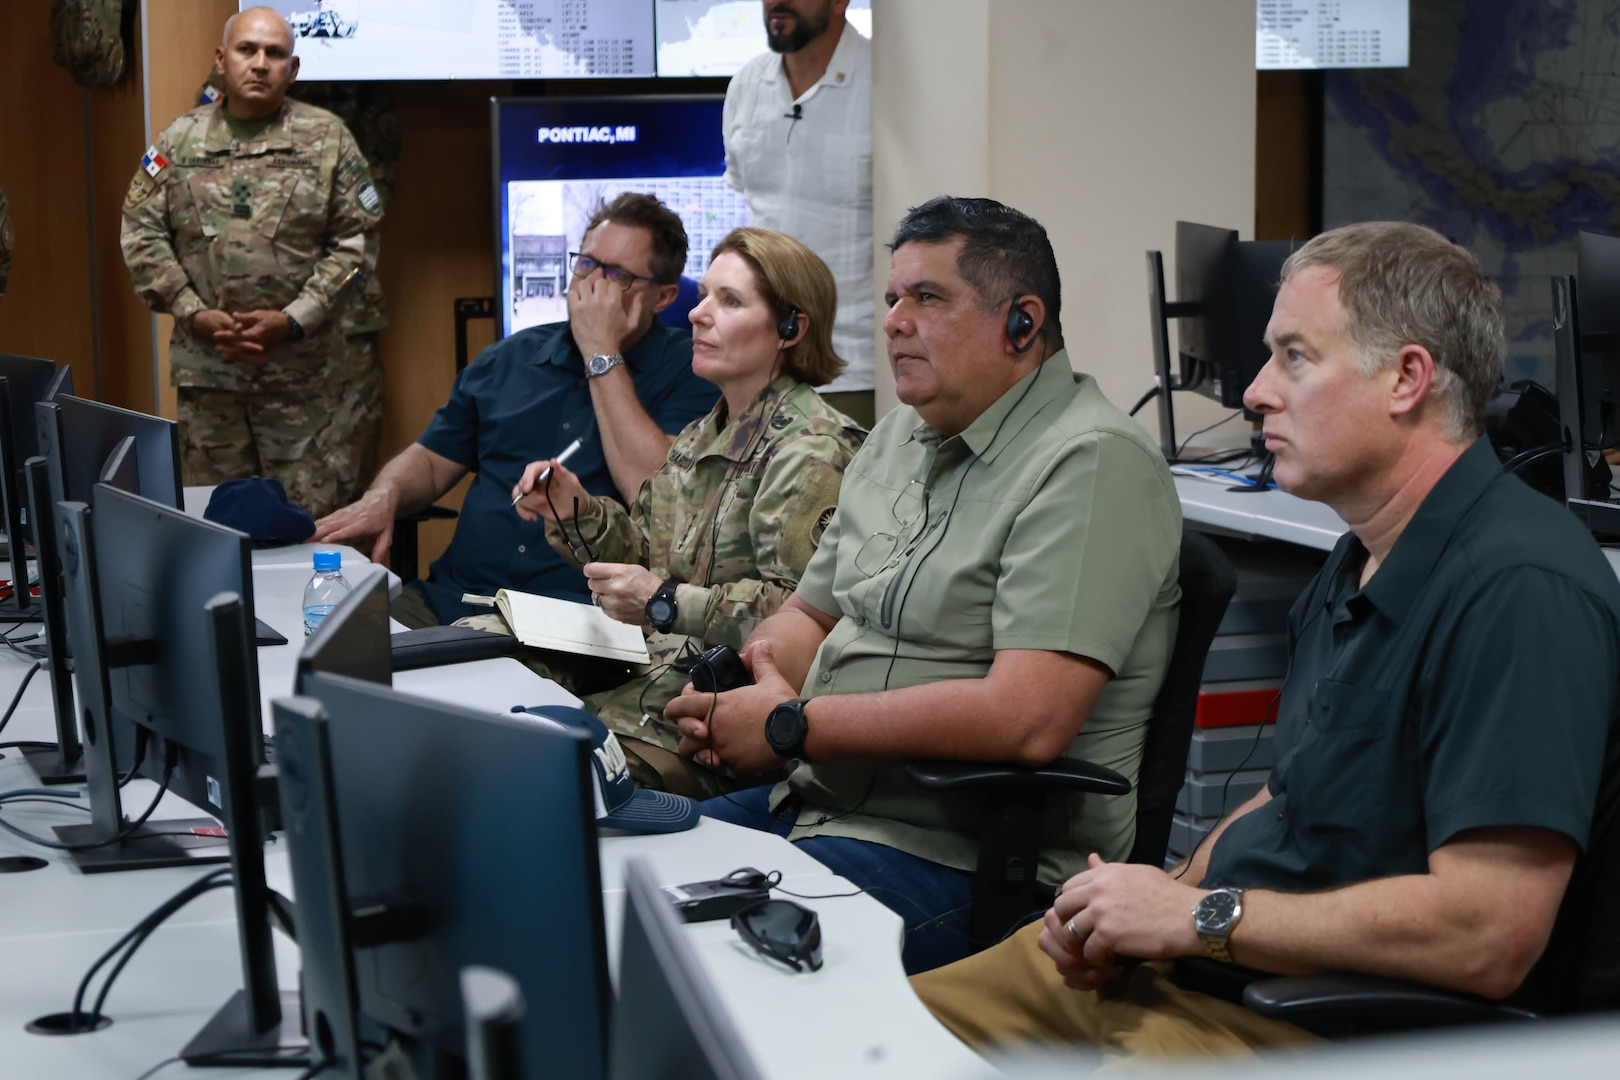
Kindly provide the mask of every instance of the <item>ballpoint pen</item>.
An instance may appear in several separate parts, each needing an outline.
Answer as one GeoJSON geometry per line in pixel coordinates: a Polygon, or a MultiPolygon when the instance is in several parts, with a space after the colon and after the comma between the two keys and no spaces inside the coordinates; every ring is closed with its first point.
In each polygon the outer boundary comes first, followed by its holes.
{"type": "MultiPolygon", "coordinates": [[[[514,495],[511,504],[514,508],[520,500],[548,481],[553,469],[549,465],[536,479],[528,492],[519,492],[514,495]]],[[[582,447],[582,439],[576,438],[556,458],[556,464],[564,464],[582,447]]]]}

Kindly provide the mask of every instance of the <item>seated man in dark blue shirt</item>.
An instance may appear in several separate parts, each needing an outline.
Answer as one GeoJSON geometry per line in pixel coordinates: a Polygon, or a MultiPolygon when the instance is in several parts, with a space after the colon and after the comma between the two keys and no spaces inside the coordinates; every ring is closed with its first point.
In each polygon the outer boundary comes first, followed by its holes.
{"type": "MultiPolygon", "coordinates": [[[[991,950],[912,980],[920,996],[946,1025],[974,1044],[1083,1040],[1114,1054],[1224,1052],[1309,1038],[1302,1030],[1184,987],[1170,963],[1125,964],[1203,955],[1280,975],[1348,971],[1405,979],[1554,1011],[1592,1003],[1593,984],[1569,977],[1583,942],[1553,928],[1563,903],[1590,903],[1588,851],[1615,816],[1617,677],[1620,666],[1620,582],[1585,529],[1565,509],[1503,472],[1481,431],[1485,403],[1498,382],[1505,345],[1499,295],[1465,251],[1415,224],[1367,223],[1323,233],[1288,259],[1266,337],[1273,355],[1244,398],[1261,415],[1280,488],[1334,507],[1350,528],[1290,613],[1291,668],[1280,697],[1275,764],[1268,786],[1223,821],[1187,863],[1173,871],[1099,860],[1067,883],[1044,918],[991,950]]],[[[1596,997],[1618,993],[1611,970],[1596,997]]]]}
{"type": "Polygon", "coordinates": [[[380,562],[390,546],[394,519],[430,506],[469,472],[474,472],[449,549],[395,606],[395,618],[416,625],[452,621],[477,610],[460,602],[464,592],[488,595],[504,587],[588,601],[585,577],[565,564],[545,540],[543,523],[526,523],[511,508],[512,493],[529,462],[555,456],[578,437],[584,444],[568,464],[592,494],[632,499],[645,479],[663,462],[676,432],[711,409],[719,392],[691,370],[691,332],[664,327],[656,316],[674,301],[688,243],[680,219],[651,195],[623,194],[599,210],[586,228],[568,294],[569,321],[525,329],[487,348],[457,377],[451,396],[420,438],[389,462],[360,500],[318,521],[314,541],[335,543],[374,537],[370,558],[380,562]]]}

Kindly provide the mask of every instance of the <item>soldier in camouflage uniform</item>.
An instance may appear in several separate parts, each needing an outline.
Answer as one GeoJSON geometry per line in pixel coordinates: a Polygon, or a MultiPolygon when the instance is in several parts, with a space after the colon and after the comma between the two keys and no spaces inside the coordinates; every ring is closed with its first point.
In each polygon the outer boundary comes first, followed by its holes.
{"type": "Polygon", "coordinates": [[[360,455],[355,451],[353,402],[370,373],[351,364],[338,317],[344,300],[366,276],[368,244],[381,217],[382,201],[352,135],[332,113],[285,98],[297,69],[290,30],[275,12],[257,7],[232,18],[215,64],[227,87],[224,101],[192,110],[171,124],[148,151],[125,199],[122,245],[137,292],[153,310],[174,315],[170,380],[177,386],[185,483],[212,484],[255,473],[281,478],[292,500],[319,516],[342,504],[359,485],[360,455]]]}
{"type": "Polygon", "coordinates": [[[8,283],[12,256],[13,238],[8,199],[4,192],[0,190],[0,296],[4,295],[8,283]]]}
{"type": "MultiPolygon", "coordinates": [[[[350,453],[360,462],[355,489],[342,495],[345,504],[359,497],[376,474],[382,422],[385,371],[380,358],[379,338],[388,321],[381,281],[377,274],[377,233],[373,233],[362,290],[347,297],[341,313],[341,327],[347,346],[350,370],[358,374],[351,399],[339,404],[353,419],[350,453]]],[[[385,205],[391,204],[403,139],[390,85],[374,82],[323,82],[294,87],[296,100],[333,112],[348,128],[369,165],[372,183],[385,205]]],[[[209,105],[224,98],[224,81],[218,73],[211,73],[198,93],[198,105],[209,105]]]]}
{"type": "MultiPolygon", "coordinates": [[[[706,298],[693,310],[694,370],[722,387],[722,401],[679,434],[663,466],[646,481],[629,511],[612,500],[586,495],[566,467],[558,467],[549,485],[560,523],[533,481],[546,462],[533,463],[518,487],[530,492],[518,505],[524,515],[548,517],[547,538],[564,557],[584,569],[598,602],[611,617],[645,627],[652,663],[615,688],[589,695],[584,701],[620,738],[638,783],[707,797],[735,787],[734,778],[674,754],[680,734],[660,714],[691,677],[671,662],[718,644],[740,647],[756,625],[791,596],[835,509],[843,472],[865,436],[861,428],[826,403],[811,387],[829,382],[844,365],[832,351],[829,330],[836,308],[836,287],[824,263],[795,239],[763,230],[738,229],[721,242],[703,283],[706,298]],[[673,602],[673,617],[661,629],[648,622],[648,599],[655,593],[673,602]]],[[[479,626],[499,617],[479,616],[479,626]]]]}

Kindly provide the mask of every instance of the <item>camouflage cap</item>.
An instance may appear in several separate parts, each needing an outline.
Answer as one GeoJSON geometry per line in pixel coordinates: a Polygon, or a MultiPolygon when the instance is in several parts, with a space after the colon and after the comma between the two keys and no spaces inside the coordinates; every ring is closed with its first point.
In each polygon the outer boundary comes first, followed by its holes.
{"type": "Polygon", "coordinates": [[[132,41],[133,19],[137,6],[132,0],[51,0],[50,17],[54,61],[68,71],[80,85],[89,88],[114,86],[122,80],[127,70],[126,60],[132,41]]]}

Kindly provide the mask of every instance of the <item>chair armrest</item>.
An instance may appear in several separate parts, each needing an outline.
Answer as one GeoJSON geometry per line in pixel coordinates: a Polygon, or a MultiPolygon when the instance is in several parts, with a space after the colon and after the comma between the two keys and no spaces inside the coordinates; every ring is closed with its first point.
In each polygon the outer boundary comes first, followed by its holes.
{"type": "Polygon", "coordinates": [[[929,790],[940,791],[1028,791],[1071,790],[1121,796],[1132,791],[1130,782],[1112,770],[1077,759],[1058,758],[1046,765],[1031,767],[1010,764],[935,760],[911,762],[904,766],[905,773],[912,781],[929,790]]]}
{"type": "Polygon", "coordinates": [[[1417,983],[1355,973],[1335,973],[1316,976],[1269,978],[1252,983],[1243,990],[1243,1004],[1257,1014],[1290,1022],[1320,1033],[1333,1034],[1535,1018],[1536,1014],[1500,1002],[1417,983]]]}
{"type": "Polygon", "coordinates": [[[389,559],[389,567],[405,584],[418,579],[418,524],[425,521],[455,519],[459,513],[454,509],[437,505],[431,505],[421,511],[397,516],[394,523],[394,537],[389,559]]]}
{"type": "Polygon", "coordinates": [[[418,522],[430,520],[446,520],[458,517],[458,511],[452,508],[438,505],[431,505],[420,511],[395,517],[396,522],[418,522]]]}

